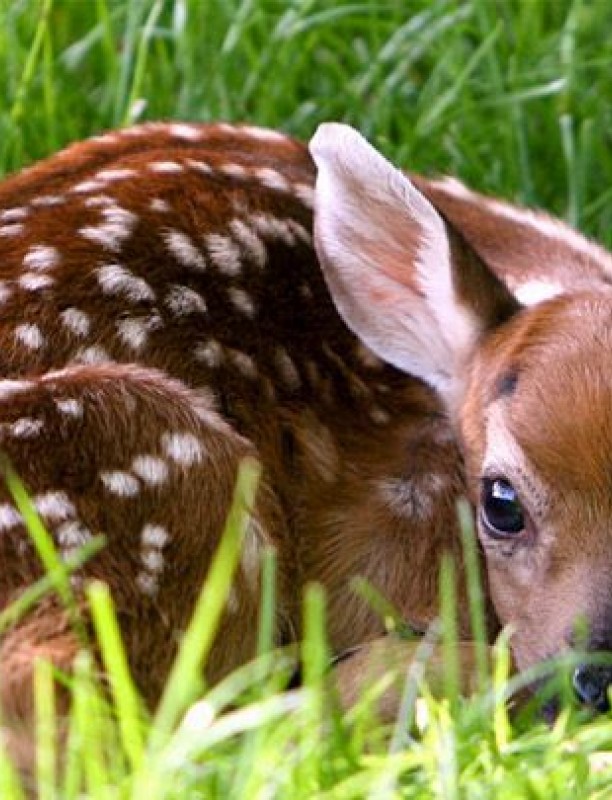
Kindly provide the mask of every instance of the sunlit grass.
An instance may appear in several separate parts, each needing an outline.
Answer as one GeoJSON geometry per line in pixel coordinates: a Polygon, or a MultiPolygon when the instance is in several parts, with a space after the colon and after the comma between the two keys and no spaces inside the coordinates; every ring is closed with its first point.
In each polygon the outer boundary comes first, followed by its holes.
{"type": "MultiPolygon", "coordinates": [[[[105,585],[96,581],[87,588],[87,598],[106,679],[101,683],[98,669],[87,648],[77,658],[72,676],[57,676],[46,662],[37,662],[34,680],[36,757],[33,771],[25,776],[26,786],[41,798],[127,798],[157,800],[176,798],[357,798],[552,797],[593,798],[609,796],[612,723],[608,717],[588,722],[567,701],[552,728],[532,712],[513,723],[508,702],[512,684],[524,682],[522,677],[511,679],[507,637],[501,636],[490,657],[484,642],[484,611],[475,558],[474,535],[465,508],[462,513],[467,568],[473,582],[470,597],[473,626],[482,653],[478,693],[466,699],[459,690],[454,568],[446,561],[440,582],[442,618],[414,649],[414,660],[400,667],[406,682],[396,721],[383,725],[378,716],[378,698],[389,684],[388,676],[379,672],[353,708],[342,709],[336,700],[325,632],[325,597],[319,586],[310,586],[304,597],[304,640],[297,651],[273,649],[267,634],[261,634],[259,656],[210,688],[201,682],[207,656],[234,574],[259,475],[255,464],[243,464],[227,526],[157,710],[152,714],[146,709],[131,678],[111,598],[105,585]],[[440,645],[446,658],[439,689],[432,693],[424,676],[432,650],[440,645]],[[56,716],[55,679],[68,683],[71,700],[67,718],[56,716]],[[299,689],[285,690],[300,657],[302,680],[299,689]]],[[[272,630],[275,560],[268,555],[262,590],[266,617],[260,621],[264,631],[272,630]]],[[[22,796],[18,778],[4,753],[0,753],[0,797],[13,800],[22,796]]],[[[560,672],[558,680],[566,683],[567,670],[560,672]]],[[[52,582],[47,591],[60,591],[52,582]]]]}

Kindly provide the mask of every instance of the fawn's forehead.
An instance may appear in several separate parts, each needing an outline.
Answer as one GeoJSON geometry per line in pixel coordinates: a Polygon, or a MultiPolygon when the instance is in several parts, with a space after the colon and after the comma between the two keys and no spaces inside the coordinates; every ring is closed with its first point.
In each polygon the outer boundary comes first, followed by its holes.
{"type": "Polygon", "coordinates": [[[524,312],[509,332],[503,356],[494,366],[489,393],[489,408],[494,408],[527,460],[547,484],[568,489],[601,491],[612,496],[612,292],[605,292],[559,298],[524,312]]]}

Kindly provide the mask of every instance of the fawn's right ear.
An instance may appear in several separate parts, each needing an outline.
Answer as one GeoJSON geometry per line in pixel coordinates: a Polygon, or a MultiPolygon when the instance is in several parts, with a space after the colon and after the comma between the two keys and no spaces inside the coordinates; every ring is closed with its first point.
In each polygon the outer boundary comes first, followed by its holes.
{"type": "Polygon", "coordinates": [[[385,361],[425,381],[438,391],[448,406],[453,408],[461,393],[466,362],[483,333],[508,319],[519,307],[517,301],[455,231],[451,231],[428,200],[354,129],[342,124],[329,123],[320,126],[309,146],[318,170],[315,194],[315,247],[337,309],[353,332],[385,361]]]}

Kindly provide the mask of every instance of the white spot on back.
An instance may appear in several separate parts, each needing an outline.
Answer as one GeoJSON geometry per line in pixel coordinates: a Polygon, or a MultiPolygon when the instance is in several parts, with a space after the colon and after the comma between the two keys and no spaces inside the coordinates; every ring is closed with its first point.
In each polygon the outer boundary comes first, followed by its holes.
{"type": "Polygon", "coordinates": [[[159,525],[149,523],[141,530],[140,539],[142,548],[140,552],[140,562],[143,570],[136,576],[136,582],[141,591],[149,595],[155,595],[159,589],[159,577],[164,567],[164,555],[162,551],[169,537],[166,529],[159,525]]]}
{"type": "Polygon", "coordinates": [[[107,363],[113,360],[102,346],[97,345],[93,345],[88,347],[80,349],[75,355],[74,362],[82,364],[96,364],[107,363]]]}
{"type": "Polygon", "coordinates": [[[156,575],[145,572],[141,572],[136,577],[136,583],[141,592],[149,596],[154,596],[157,592],[159,587],[157,577],[156,575]]]}
{"type": "Polygon", "coordinates": [[[140,351],[148,339],[148,331],[142,319],[138,318],[119,319],[116,325],[118,335],[123,344],[136,352],[140,351]]]}
{"type": "Polygon", "coordinates": [[[92,179],[87,179],[76,184],[70,188],[69,192],[76,194],[81,194],[104,190],[104,183],[100,181],[92,179]]]}
{"type": "Polygon", "coordinates": [[[23,524],[23,519],[20,513],[11,505],[6,503],[0,505],[0,531],[6,531],[23,524]]]}
{"type": "Polygon", "coordinates": [[[7,209],[0,211],[0,219],[4,222],[16,222],[24,219],[28,216],[29,212],[27,208],[23,207],[15,207],[7,209]]]}
{"type": "Polygon", "coordinates": [[[289,246],[295,246],[298,240],[308,245],[312,245],[312,237],[309,231],[302,225],[295,220],[290,218],[279,218],[268,214],[261,213],[250,216],[250,222],[254,228],[262,237],[274,240],[279,240],[289,246]]]}
{"type": "Polygon", "coordinates": [[[213,262],[215,267],[223,274],[232,277],[237,276],[241,270],[241,253],[239,248],[235,242],[228,236],[213,233],[206,236],[206,244],[210,257],[213,262]]]}
{"type": "Polygon", "coordinates": [[[167,213],[171,211],[171,207],[168,202],[161,198],[155,198],[150,201],[150,206],[151,210],[160,213],[167,213]]]}
{"type": "Polygon", "coordinates": [[[18,279],[18,283],[20,287],[27,291],[36,291],[47,288],[54,284],[54,280],[51,276],[33,272],[25,272],[20,275],[18,279]]]}
{"type": "Polygon", "coordinates": [[[230,287],[228,290],[228,296],[231,303],[236,310],[251,318],[255,316],[256,308],[254,301],[246,291],[242,289],[234,287],[230,287]]]}
{"type": "Polygon", "coordinates": [[[293,390],[298,389],[301,384],[300,376],[295,364],[285,349],[281,347],[277,347],[274,356],[275,363],[279,374],[283,382],[288,389],[293,390]]]}
{"type": "Polygon", "coordinates": [[[55,405],[59,412],[65,416],[79,418],[83,416],[83,406],[80,400],[72,398],[67,398],[63,399],[55,399],[55,405]]]}
{"type": "Polygon", "coordinates": [[[9,400],[32,389],[35,385],[33,382],[24,380],[7,380],[0,380],[0,401],[9,400]]]}
{"type": "Polygon", "coordinates": [[[257,376],[257,367],[253,358],[246,353],[228,348],[226,352],[228,359],[237,370],[240,373],[245,377],[251,380],[255,379],[257,376]]]}
{"type": "Polygon", "coordinates": [[[104,169],[99,171],[95,176],[96,179],[108,183],[124,180],[136,176],[137,174],[135,170],[127,168],[118,168],[114,169],[104,169]]]}
{"type": "Polygon", "coordinates": [[[83,546],[91,539],[91,533],[87,527],[82,524],[79,520],[73,519],[62,523],[55,531],[56,541],[61,548],[73,550],[83,546]]]}
{"type": "Polygon", "coordinates": [[[10,436],[20,439],[32,439],[39,435],[43,429],[44,425],[41,420],[28,417],[22,417],[12,423],[3,423],[1,428],[7,431],[10,436]]]}
{"type": "Polygon", "coordinates": [[[195,358],[203,363],[210,368],[216,368],[220,366],[223,358],[223,351],[221,345],[216,340],[210,340],[206,342],[197,344],[194,352],[195,358]]]}
{"type": "Polygon", "coordinates": [[[136,275],[126,268],[119,264],[108,264],[96,269],[97,278],[104,294],[112,296],[122,296],[134,303],[143,302],[149,302],[155,300],[155,293],[149,284],[142,278],[136,275]]]}
{"type": "Polygon", "coordinates": [[[179,316],[197,313],[206,313],[207,309],[206,303],[204,299],[199,293],[187,286],[175,284],[170,287],[164,300],[164,304],[170,311],[179,316]]]}
{"type": "Polygon", "coordinates": [[[14,237],[20,235],[24,232],[25,228],[22,223],[13,223],[0,226],[0,236],[7,237],[14,237]]]}
{"type": "Polygon", "coordinates": [[[308,184],[302,182],[293,184],[293,191],[298,198],[307,208],[312,209],[314,206],[314,188],[308,184]]]}
{"type": "Polygon", "coordinates": [[[141,534],[141,542],[143,547],[160,549],[163,548],[169,539],[169,533],[163,526],[151,523],[147,523],[143,528],[141,534]]]}
{"type": "Polygon", "coordinates": [[[162,449],[166,456],[181,466],[191,466],[202,461],[204,454],[204,449],[199,439],[191,433],[167,432],[162,435],[161,440],[162,449]]]}
{"type": "Polygon", "coordinates": [[[168,160],[164,161],[151,162],[147,166],[147,168],[152,171],[158,173],[166,174],[179,173],[183,171],[184,169],[183,165],[175,161],[168,160]]]}
{"type": "Polygon", "coordinates": [[[129,238],[137,221],[136,215],[126,209],[116,206],[110,206],[101,208],[101,214],[104,221],[97,226],[86,226],[78,230],[79,235],[113,252],[119,251],[122,247],[125,240],[129,238]]]}
{"type": "Polygon", "coordinates": [[[11,286],[5,281],[0,281],[0,305],[6,302],[13,294],[13,290],[11,286]]]}
{"type": "Polygon", "coordinates": [[[44,345],[45,340],[41,330],[37,324],[33,323],[23,323],[16,326],[14,331],[15,339],[29,349],[34,350],[40,349],[44,345]]]}
{"type": "Polygon", "coordinates": [[[35,496],[33,500],[33,504],[40,515],[50,521],[60,521],[76,516],[76,509],[66,493],[62,491],[50,491],[35,496]]]}
{"type": "Polygon", "coordinates": [[[63,204],[65,201],[64,197],[56,195],[40,195],[40,196],[33,198],[30,202],[31,205],[37,207],[51,207],[63,204]]]}
{"type": "Polygon", "coordinates": [[[141,562],[146,571],[153,573],[158,573],[162,571],[164,563],[164,556],[158,549],[149,549],[143,551],[141,554],[141,562]]]}
{"type": "Polygon", "coordinates": [[[140,352],[148,340],[149,334],[153,331],[159,329],[162,325],[162,321],[158,314],[154,314],[147,318],[136,317],[120,319],[116,322],[117,333],[121,341],[127,346],[136,352],[140,352]]]}
{"type": "Polygon", "coordinates": [[[196,141],[202,138],[201,131],[196,126],[180,123],[173,123],[168,126],[168,132],[173,136],[190,141],[196,141]]]}
{"type": "Polygon", "coordinates": [[[113,471],[104,471],[100,473],[100,478],[106,489],[117,496],[124,497],[132,497],[137,495],[140,490],[140,483],[138,479],[130,473],[118,469],[113,471]]]}
{"type": "Polygon", "coordinates": [[[212,167],[207,163],[203,161],[189,158],[191,159],[187,159],[187,163],[189,167],[194,169],[204,174],[209,175],[213,173],[212,167]]]}
{"type": "Polygon", "coordinates": [[[207,265],[204,257],[188,235],[178,230],[168,229],[163,232],[163,238],[168,250],[183,266],[200,271],[204,271],[207,265]]]}
{"type": "Polygon", "coordinates": [[[367,410],[371,420],[378,425],[384,425],[389,423],[391,419],[389,412],[385,410],[385,409],[378,405],[373,405],[367,410]]]}
{"type": "Polygon", "coordinates": [[[95,208],[115,206],[116,202],[114,198],[107,194],[99,194],[91,197],[86,198],[83,204],[87,207],[95,208]]]}
{"type": "Polygon", "coordinates": [[[150,486],[158,486],[163,484],[167,481],[169,472],[167,463],[164,459],[151,455],[141,455],[134,458],[131,467],[131,471],[135,474],[146,484],[150,486]]]}
{"type": "Polygon", "coordinates": [[[243,220],[236,218],[230,222],[229,229],[233,237],[240,247],[243,255],[257,266],[261,268],[265,265],[267,258],[267,253],[265,245],[261,239],[243,220]]]}
{"type": "Polygon", "coordinates": [[[73,334],[80,338],[86,337],[89,333],[91,325],[91,321],[89,317],[85,312],[75,308],[69,308],[59,313],[59,315],[65,327],[73,334]]]}
{"type": "Polygon", "coordinates": [[[305,244],[312,247],[313,241],[311,232],[303,225],[295,220],[289,220],[288,224],[297,239],[301,240],[305,244]]]}
{"type": "Polygon", "coordinates": [[[41,272],[49,270],[57,266],[60,261],[60,256],[58,250],[54,247],[46,245],[33,245],[28,250],[23,259],[23,264],[25,268],[37,272],[41,272]]]}
{"type": "Polygon", "coordinates": [[[224,164],[218,167],[218,171],[225,175],[229,177],[235,178],[242,179],[247,175],[247,171],[245,167],[239,164],[227,163],[229,164],[224,164]]]}
{"type": "Polygon", "coordinates": [[[266,167],[262,167],[253,169],[253,173],[262,185],[273,190],[287,192],[291,189],[291,186],[287,179],[279,171],[266,167]]]}
{"type": "Polygon", "coordinates": [[[252,138],[263,142],[276,143],[286,143],[291,140],[284,134],[274,130],[248,125],[244,125],[242,126],[238,126],[234,129],[236,133],[244,134],[252,138]]]}

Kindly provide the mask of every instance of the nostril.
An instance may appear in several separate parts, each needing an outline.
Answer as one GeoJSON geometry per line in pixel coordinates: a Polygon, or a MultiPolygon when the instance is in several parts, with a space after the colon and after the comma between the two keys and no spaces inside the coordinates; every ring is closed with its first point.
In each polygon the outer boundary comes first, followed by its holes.
{"type": "Polygon", "coordinates": [[[612,684],[612,667],[596,665],[580,665],[574,672],[572,681],[574,690],[580,702],[590,706],[601,712],[609,711],[608,689],[612,684]]]}

